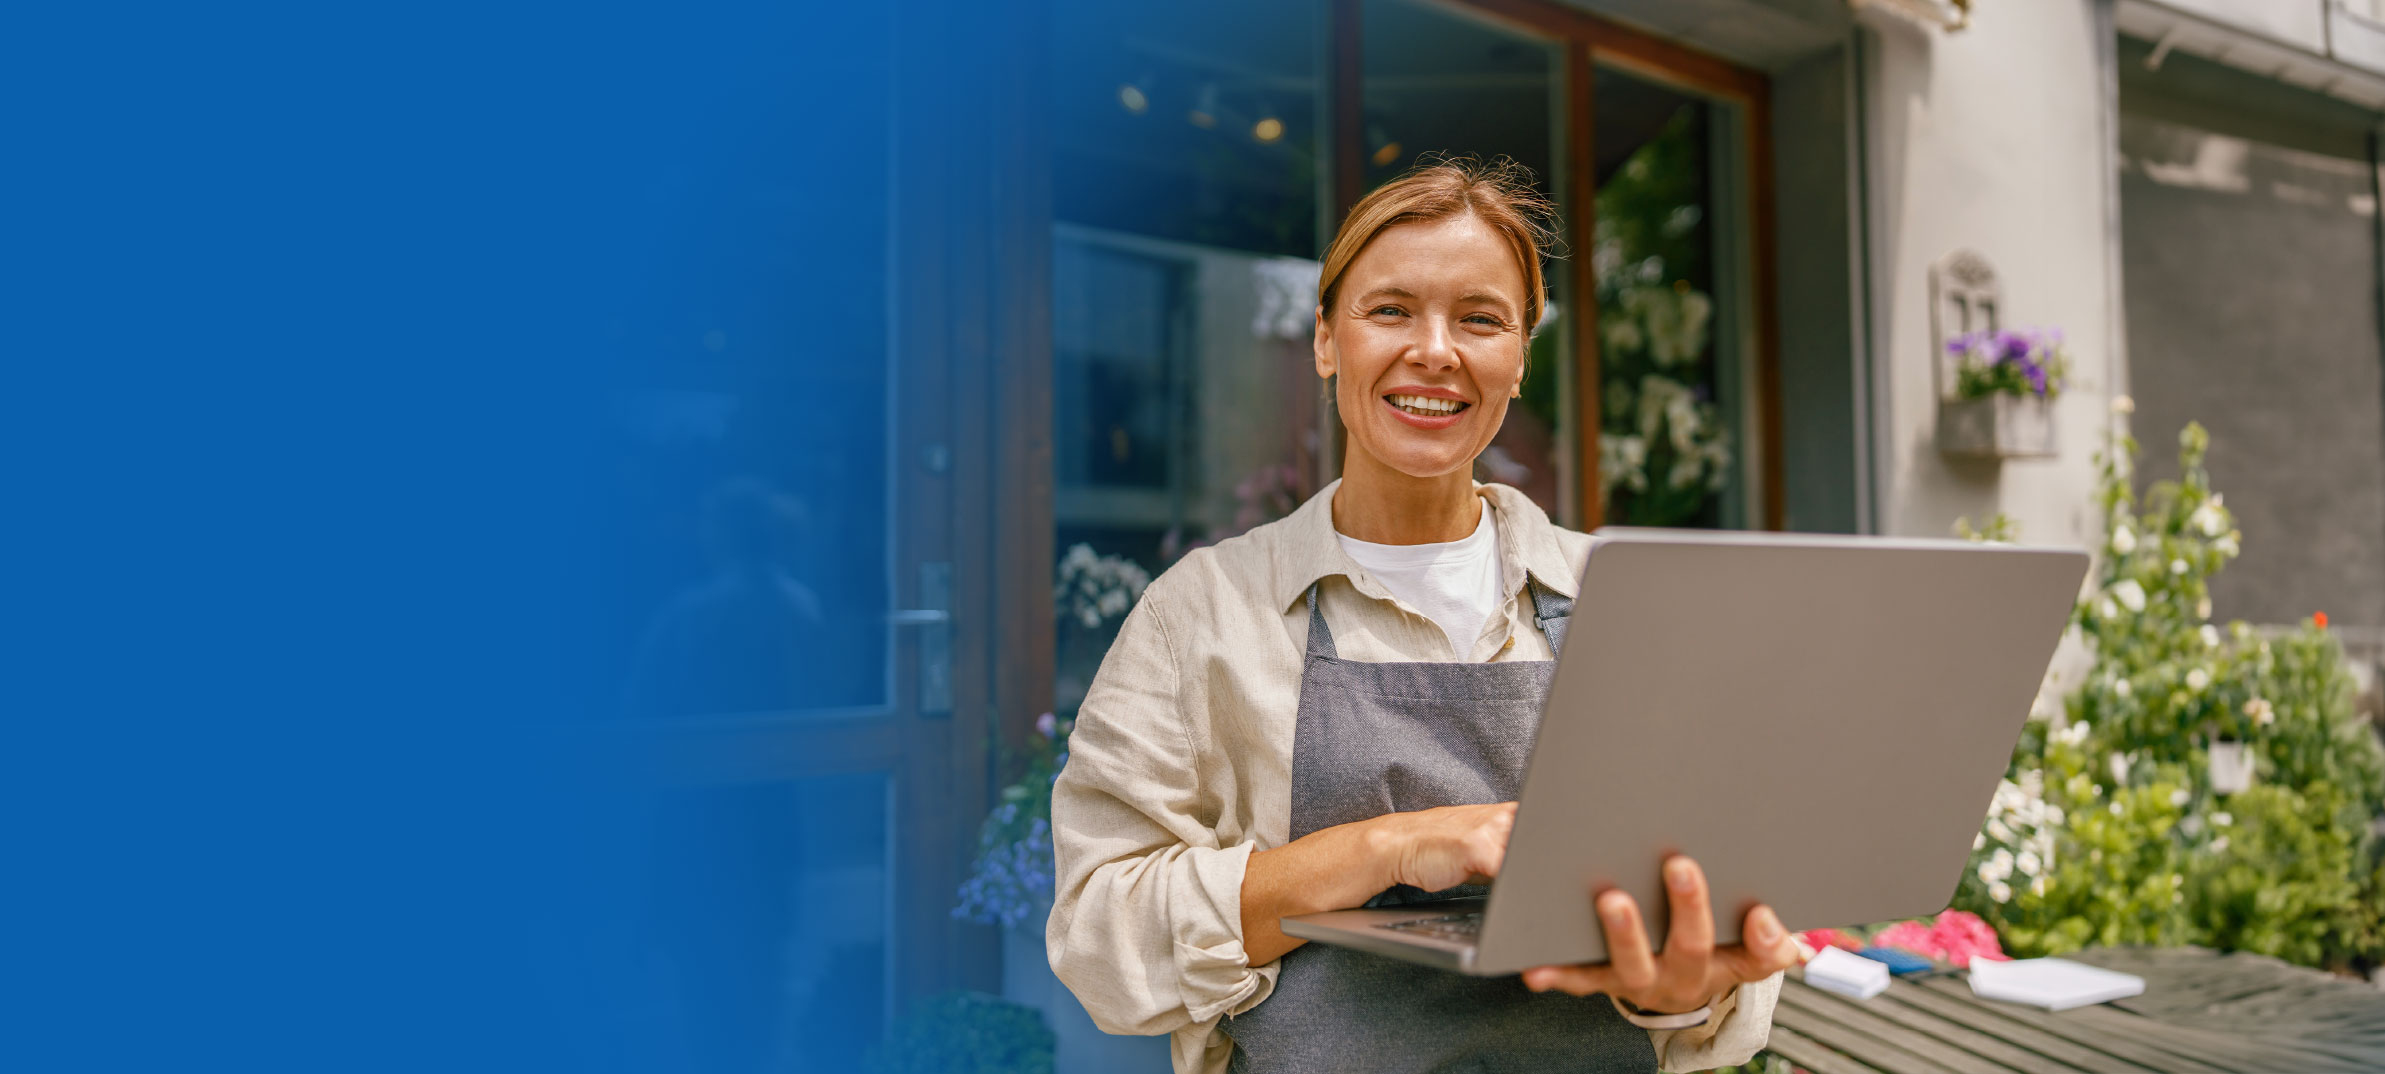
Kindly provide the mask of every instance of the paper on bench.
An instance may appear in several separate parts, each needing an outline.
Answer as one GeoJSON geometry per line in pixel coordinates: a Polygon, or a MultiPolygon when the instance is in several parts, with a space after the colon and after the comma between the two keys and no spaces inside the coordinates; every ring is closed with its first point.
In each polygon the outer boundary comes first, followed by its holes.
{"type": "Polygon", "coordinates": [[[1969,982],[1975,994],[1984,998],[2020,1003],[2057,1011],[2140,995],[2146,990],[2143,978],[2057,958],[2039,958],[2010,961],[1973,959],[1969,967],[1969,982]]]}
{"type": "Polygon", "coordinates": [[[1804,965],[1805,982],[1817,988],[1858,999],[1868,999],[1886,989],[1890,980],[1890,968],[1883,963],[1850,953],[1837,947],[1825,947],[1804,965]]]}

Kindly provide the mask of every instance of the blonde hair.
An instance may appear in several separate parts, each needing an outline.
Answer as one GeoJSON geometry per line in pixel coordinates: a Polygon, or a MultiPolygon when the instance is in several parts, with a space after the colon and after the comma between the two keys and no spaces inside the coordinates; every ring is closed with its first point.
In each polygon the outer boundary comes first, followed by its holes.
{"type": "Polygon", "coordinates": [[[1318,290],[1320,306],[1332,307],[1340,279],[1363,250],[1384,230],[1405,223],[1438,220],[1469,213],[1501,233],[1508,240],[1525,278],[1526,335],[1539,323],[1544,300],[1543,250],[1554,243],[1555,212],[1549,200],[1534,189],[1531,170],[1503,156],[1486,163],[1470,156],[1426,161],[1364,196],[1349,212],[1323,257],[1318,290]]]}

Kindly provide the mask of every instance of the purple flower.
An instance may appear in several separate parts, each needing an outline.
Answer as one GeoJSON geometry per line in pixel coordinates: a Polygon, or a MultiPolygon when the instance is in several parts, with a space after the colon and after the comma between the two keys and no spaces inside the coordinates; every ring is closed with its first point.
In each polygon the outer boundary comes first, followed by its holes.
{"type": "Polygon", "coordinates": [[[2031,349],[2031,341],[2019,332],[2005,331],[1998,333],[1995,345],[1996,350],[2000,352],[1999,362],[2027,361],[2031,349]]]}

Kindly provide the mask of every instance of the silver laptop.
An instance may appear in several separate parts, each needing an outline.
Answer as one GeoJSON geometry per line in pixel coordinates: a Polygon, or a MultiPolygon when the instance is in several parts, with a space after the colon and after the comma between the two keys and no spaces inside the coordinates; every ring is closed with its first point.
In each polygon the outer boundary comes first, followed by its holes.
{"type": "Polygon", "coordinates": [[[2089,557],[2081,550],[1906,539],[1605,528],[1591,553],[1531,757],[1503,870],[1487,898],[1302,915],[1283,920],[1285,933],[1483,976],[1607,959],[1590,892],[1616,886],[1635,897],[1659,948],[1669,924],[1659,863],[1673,851],[1696,857],[1710,879],[1718,944],[1736,943],[1743,911],[1766,901],[1791,930],[1930,915],[1949,904],[2085,576],[2089,557]]]}

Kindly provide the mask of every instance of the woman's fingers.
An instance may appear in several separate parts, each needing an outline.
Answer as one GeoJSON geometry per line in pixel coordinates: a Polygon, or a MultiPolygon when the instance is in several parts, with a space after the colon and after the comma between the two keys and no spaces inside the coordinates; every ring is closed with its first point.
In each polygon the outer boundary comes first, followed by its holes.
{"type": "Polygon", "coordinates": [[[1761,980],[1797,964],[1798,954],[1795,944],[1773,911],[1767,906],[1759,904],[1748,912],[1743,920],[1742,943],[1717,952],[1737,981],[1746,982],[1761,980]]]}
{"type": "Polygon", "coordinates": [[[1605,966],[1583,965],[1579,966],[1547,966],[1526,971],[1523,976],[1524,983],[1535,992],[1554,990],[1582,996],[1615,991],[1612,972],[1605,966]]]}
{"type": "Polygon", "coordinates": [[[1656,982],[1658,971],[1647,934],[1635,901],[1621,890],[1611,890],[1598,896],[1595,903],[1604,933],[1612,981],[1623,995],[1641,994],[1656,982]]]}
{"type": "Polygon", "coordinates": [[[1470,865],[1476,875],[1495,878],[1503,864],[1505,850],[1512,831],[1515,803],[1507,802],[1487,807],[1481,820],[1470,837],[1470,865]]]}
{"type": "Polygon", "coordinates": [[[1714,945],[1714,927],[1707,884],[1700,867],[1688,856],[1676,855],[1664,863],[1663,874],[1670,910],[1668,937],[1663,954],[1669,972],[1675,976],[1699,982],[1705,982],[1714,945]]]}

